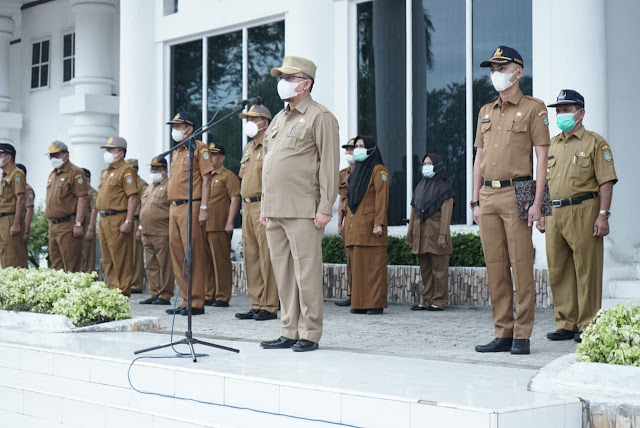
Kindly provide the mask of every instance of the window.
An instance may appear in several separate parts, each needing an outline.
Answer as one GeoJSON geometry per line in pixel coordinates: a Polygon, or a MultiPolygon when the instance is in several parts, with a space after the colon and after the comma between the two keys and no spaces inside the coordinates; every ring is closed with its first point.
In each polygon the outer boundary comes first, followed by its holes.
{"type": "MultiPolygon", "coordinates": [[[[181,112],[188,112],[195,116],[197,127],[202,116],[202,81],[203,77],[202,72],[202,40],[194,41],[172,46],[171,51],[171,115],[181,112]]],[[[172,145],[174,144],[173,140],[170,140],[172,145]]]]}
{"type": "Polygon", "coordinates": [[[49,86],[49,67],[50,57],[49,53],[50,49],[50,40],[44,40],[34,43],[33,42],[32,53],[31,84],[31,89],[46,88],[49,86]]]}
{"type": "Polygon", "coordinates": [[[178,4],[179,0],[163,0],[163,15],[165,16],[177,13],[178,11],[178,4]]]}
{"type": "Polygon", "coordinates": [[[75,77],[75,32],[63,35],[63,82],[68,82],[75,77]]]}

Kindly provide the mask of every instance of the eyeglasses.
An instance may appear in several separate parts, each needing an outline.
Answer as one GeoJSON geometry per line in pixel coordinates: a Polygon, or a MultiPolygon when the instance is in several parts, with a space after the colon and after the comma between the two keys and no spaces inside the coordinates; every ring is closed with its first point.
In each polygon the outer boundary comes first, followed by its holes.
{"type": "Polygon", "coordinates": [[[295,80],[296,79],[301,79],[306,80],[306,78],[302,76],[298,76],[283,74],[282,74],[276,78],[278,82],[282,80],[284,80],[288,82],[291,82],[295,80]]]}

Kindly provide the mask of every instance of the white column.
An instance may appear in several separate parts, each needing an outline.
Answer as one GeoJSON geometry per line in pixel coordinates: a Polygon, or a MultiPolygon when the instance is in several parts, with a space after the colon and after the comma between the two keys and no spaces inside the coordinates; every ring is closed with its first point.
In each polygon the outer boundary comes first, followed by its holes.
{"type": "Polygon", "coordinates": [[[15,30],[15,24],[12,18],[13,14],[18,11],[16,7],[8,7],[2,6],[0,9],[0,143],[8,143],[13,144],[10,134],[12,129],[20,129],[22,121],[20,114],[10,113],[10,108],[13,101],[9,96],[10,77],[9,68],[9,57],[10,41],[15,30]]]}
{"type": "Polygon", "coordinates": [[[119,111],[119,98],[112,94],[116,84],[115,45],[118,35],[115,31],[117,15],[116,0],[72,0],[72,9],[75,19],[76,44],[75,57],[75,77],[71,82],[74,89],[74,95],[60,99],[60,110],[62,114],[70,114],[74,116],[73,124],[69,131],[69,141],[73,159],[89,168],[95,176],[104,168],[100,146],[117,133],[113,122],[119,111]]]}

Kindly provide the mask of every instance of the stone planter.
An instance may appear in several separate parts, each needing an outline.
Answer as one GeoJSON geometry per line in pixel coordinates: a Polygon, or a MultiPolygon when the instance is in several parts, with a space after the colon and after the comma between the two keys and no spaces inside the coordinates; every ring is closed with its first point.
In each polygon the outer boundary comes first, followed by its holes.
{"type": "MultiPolygon", "coordinates": [[[[449,305],[459,305],[477,307],[490,307],[488,280],[485,268],[471,267],[449,267],[449,305]]],[[[421,276],[419,266],[388,266],[389,302],[410,304],[419,303],[421,276]]],[[[325,298],[346,298],[348,288],[346,270],[346,264],[323,264],[323,282],[325,298]]],[[[536,308],[548,308],[553,306],[546,269],[534,269],[535,293],[536,308]]],[[[246,280],[242,262],[233,262],[233,294],[246,294],[246,280]]]]}

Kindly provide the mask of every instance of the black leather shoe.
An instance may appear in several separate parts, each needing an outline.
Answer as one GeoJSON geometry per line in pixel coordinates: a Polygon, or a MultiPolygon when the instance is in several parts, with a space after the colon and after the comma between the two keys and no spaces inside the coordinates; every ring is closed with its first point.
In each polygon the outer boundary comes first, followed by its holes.
{"type": "Polygon", "coordinates": [[[428,311],[442,311],[445,309],[442,309],[434,305],[431,305],[425,309],[428,311]]]}
{"type": "Polygon", "coordinates": [[[567,340],[573,339],[578,332],[564,329],[557,329],[556,331],[548,333],[547,335],[547,339],[554,341],[558,341],[567,340]]]}
{"type": "Polygon", "coordinates": [[[510,352],[511,354],[518,355],[525,355],[530,354],[530,340],[528,339],[514,339],[513,342],[510,352]]]}
{"type": "Polygon", "coordinates": [[[155,305],[170,305],[171,303],[169,300],[161,298],[156,298],[158,299],[154,300],[152,304],[155,305]]]}
{"type": "Polygon", "coordinates": [[[141,290],[136,290],[132,289],[131,292],[131,294],[142,294],[143,291],[141,290]]]}
{"type": "Polygon", "coordinates": [[[235,316],[236,318],[241,319],[253,319],[254,315],[258,313],[260,311],[256,309],[252,309],[248,312],[244,313],[236,313],[235,316]]]}
{"type": "Polygon", "coordinates": [[[216,300],[213,304],[212,306],[217,307],[229,307],[229,303],[221,300],[216,300]]]}
{"type": "MultiPolygon", "coordinates": [[[[200,315],[205,313],[205,309],[203,308],[194,308],[192,307],[191,311],[192,315],[200,315]]],[[[180,314],[184,316],[188,315],[188,311],[185,307],[185,309],[181,310],[180,314]]]]}
{"type": "Polygon", "coordinates": [[[156,300],[152,298],[148,298],[143,300],[142,300],[137,303],[145,305],[151,304],[156,300]]]}
{"type": "Polygon", "coordinates": [[[186,309],[186,307],[182,306],[177,306],[175,309],[175,310],[172,308],[165,311],[168,314],[175,314],[173,313],[180,314],[181,312],[181,311],[186,309]]]}
{"type": "Polygon", "coordinates": [[[370,309],[366,311],[366,314],[369,315],[378,315],[383,313],[383,308],[376,308],[374,309],[370,309]]]}
{"type": "Polygon", "coordinates": [[[270,320],[277,319],[277,315],[276,313],[272,313],[268,311],[264,310],[259,310],[258,313],[254,314],[253,317],[254,320],[259,321],[270,320]]]}
{"type": "Polygon", "coordinates": [[[216,301],[214,300],[205,300],[205,306],[214,306],[214,305],[216,301]]]}
{"type": "Polygon", "coordinates": [[[352,309],[351,308],[350,313],[355,314],[366,314],[367,310],[365,309],[352,309]]]}
{"type": "Polygon", "coordinates": [[[294,346],[293,344],[292,350],[295,352],[305,352],[312,351],[318,349],[318,343],[304,339],[300,339],[294,346]]]}
{"type": "Polygon", "coordinates": [[[290,339],[286,337],[282,336],[276,340],[268,341],[262,341],[260,344],[261,347],[265,349],[284,349],[293,347],[297,341],[294,339],[290,339]]]}
{"type": "Polygon", "coordinates": [[[415,311],[423,311],[427,309],[426,307],[420,304],[419,304],[411,307],[410,310],[415,311]]]}
{"type": "Polygon", "coordinates": [[[347,299],[335,302],[334,303],[335,305],[343,307],[352,305],[351,304],[351,299],[347,299]]]}
{"type": "Polygon", "coordinates": [[[513,340],[512,338],[496,338],[489,343],[485,345],[475,345],[475,351],[483,353],[492,352],[507,352],[511,351],[513,340]]]}
{"type": "Polygon", "coordinates": [[[581,343],[582,342],[581,335],[583,332],[584,331],[579,331],[575,334],[574,338],[575,342],[581,343]]]}

